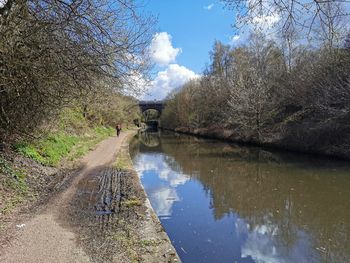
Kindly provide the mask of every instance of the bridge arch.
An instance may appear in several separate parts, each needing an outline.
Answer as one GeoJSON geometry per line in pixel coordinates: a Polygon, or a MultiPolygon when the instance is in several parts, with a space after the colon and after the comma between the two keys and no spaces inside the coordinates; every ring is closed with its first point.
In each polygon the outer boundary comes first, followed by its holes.
{"type": "Polygon", "coordinates": [[[161,115],[163,108],[164,110],[165,104],[163,101],[139,101],[138,105],[139,105],[141,112],[143,113],[148,110],[153,109],[158,111],[159,113],[159,115],[161,115]]]}
{"type": "Polygon", "coordinates": [[[138,104],[142,114],[145,118],[144,123],[145,121],[148,130],[154,130],[156,131],[160,125],[160,117],[165,106],[165,103],[162,101],[158,101],[154,100],[156,101],[139,101],[139,103],[138,104]],[[151,111],[153,110],[157,112],[157,117],[155,118],[147,118],[149,117],[147,113],[147,111],[151,111]]]}

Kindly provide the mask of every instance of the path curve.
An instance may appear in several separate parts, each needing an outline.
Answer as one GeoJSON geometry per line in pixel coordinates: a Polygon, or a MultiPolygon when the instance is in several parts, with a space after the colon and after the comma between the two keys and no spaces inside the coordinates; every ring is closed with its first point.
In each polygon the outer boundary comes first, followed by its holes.
{"type": "Polygon", "coordinates": [[[24,222],[24,226],[18,229],[16,237],[12,241],[10,246],[5,249],[0,256],[0,262],[12,263],[23,262],[21,263],[52,262],[62,263],[71,262],[90,262],[89,258],[82,249],[77,246],[75,233],[64,227],[58,219],[60,211],[64,208],[68,207],[76,191],[77,186],[82,179],[92,171],[98,167],[106,167],[114,162],[117,153],[123,142],[131,132],[124,132],[118,137],[111,137],[103,141],[97,145],[96,149],[86,155],[82,160],[83,167],[74,178],[69,187],[50,202],[44,210],[40,212],[27,222],[24,222]]]}

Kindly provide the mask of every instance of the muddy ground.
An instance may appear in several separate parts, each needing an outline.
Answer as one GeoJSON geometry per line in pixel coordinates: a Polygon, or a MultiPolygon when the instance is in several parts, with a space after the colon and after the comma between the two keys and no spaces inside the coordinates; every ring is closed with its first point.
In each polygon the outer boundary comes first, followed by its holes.
{"type": "Polygon", "coordinates": [[[180,262],[178,257],[159,221],[151,207],[143,189],[138,176],[132,168],[128,148],[128,141],[134,133],[128,132],[119,137],[109,138],[98,145],[96,149],[85,157],[80,168],[69,172],[69,175],[63,176],[63,180],[55,184],[52,191],[52,198],[46,198],[46,202],[34,210],[29,217],[27,212],[17,220],[15,224],[22,223],[23,227],[16,227],[14,223],[8,227],[6,243],[0,250],[0,262],[180,262]]]}

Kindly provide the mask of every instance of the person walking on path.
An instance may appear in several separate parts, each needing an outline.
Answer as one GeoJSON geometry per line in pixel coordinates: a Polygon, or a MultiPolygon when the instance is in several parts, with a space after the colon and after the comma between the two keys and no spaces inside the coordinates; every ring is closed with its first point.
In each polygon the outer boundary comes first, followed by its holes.
{"type": "Polygon", "coordinates": [[[119,137],[121,130],[121,124],[117,124],[116,127],[117,137],[119,137]]]}

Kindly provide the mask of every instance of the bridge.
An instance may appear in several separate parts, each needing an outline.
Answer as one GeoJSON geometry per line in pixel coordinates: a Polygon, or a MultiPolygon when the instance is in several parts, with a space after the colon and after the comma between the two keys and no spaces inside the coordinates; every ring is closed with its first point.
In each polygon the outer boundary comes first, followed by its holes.
{"type": "Polygon", "coordinates": [[[139,101],[139,103],[138,104],[140,108],[142,113],[150,109],[152,109],[156,110],[161,114],[165,106],[165,102],[163,101],[159,101],[153,100],[155,101],[139,101]]]}

